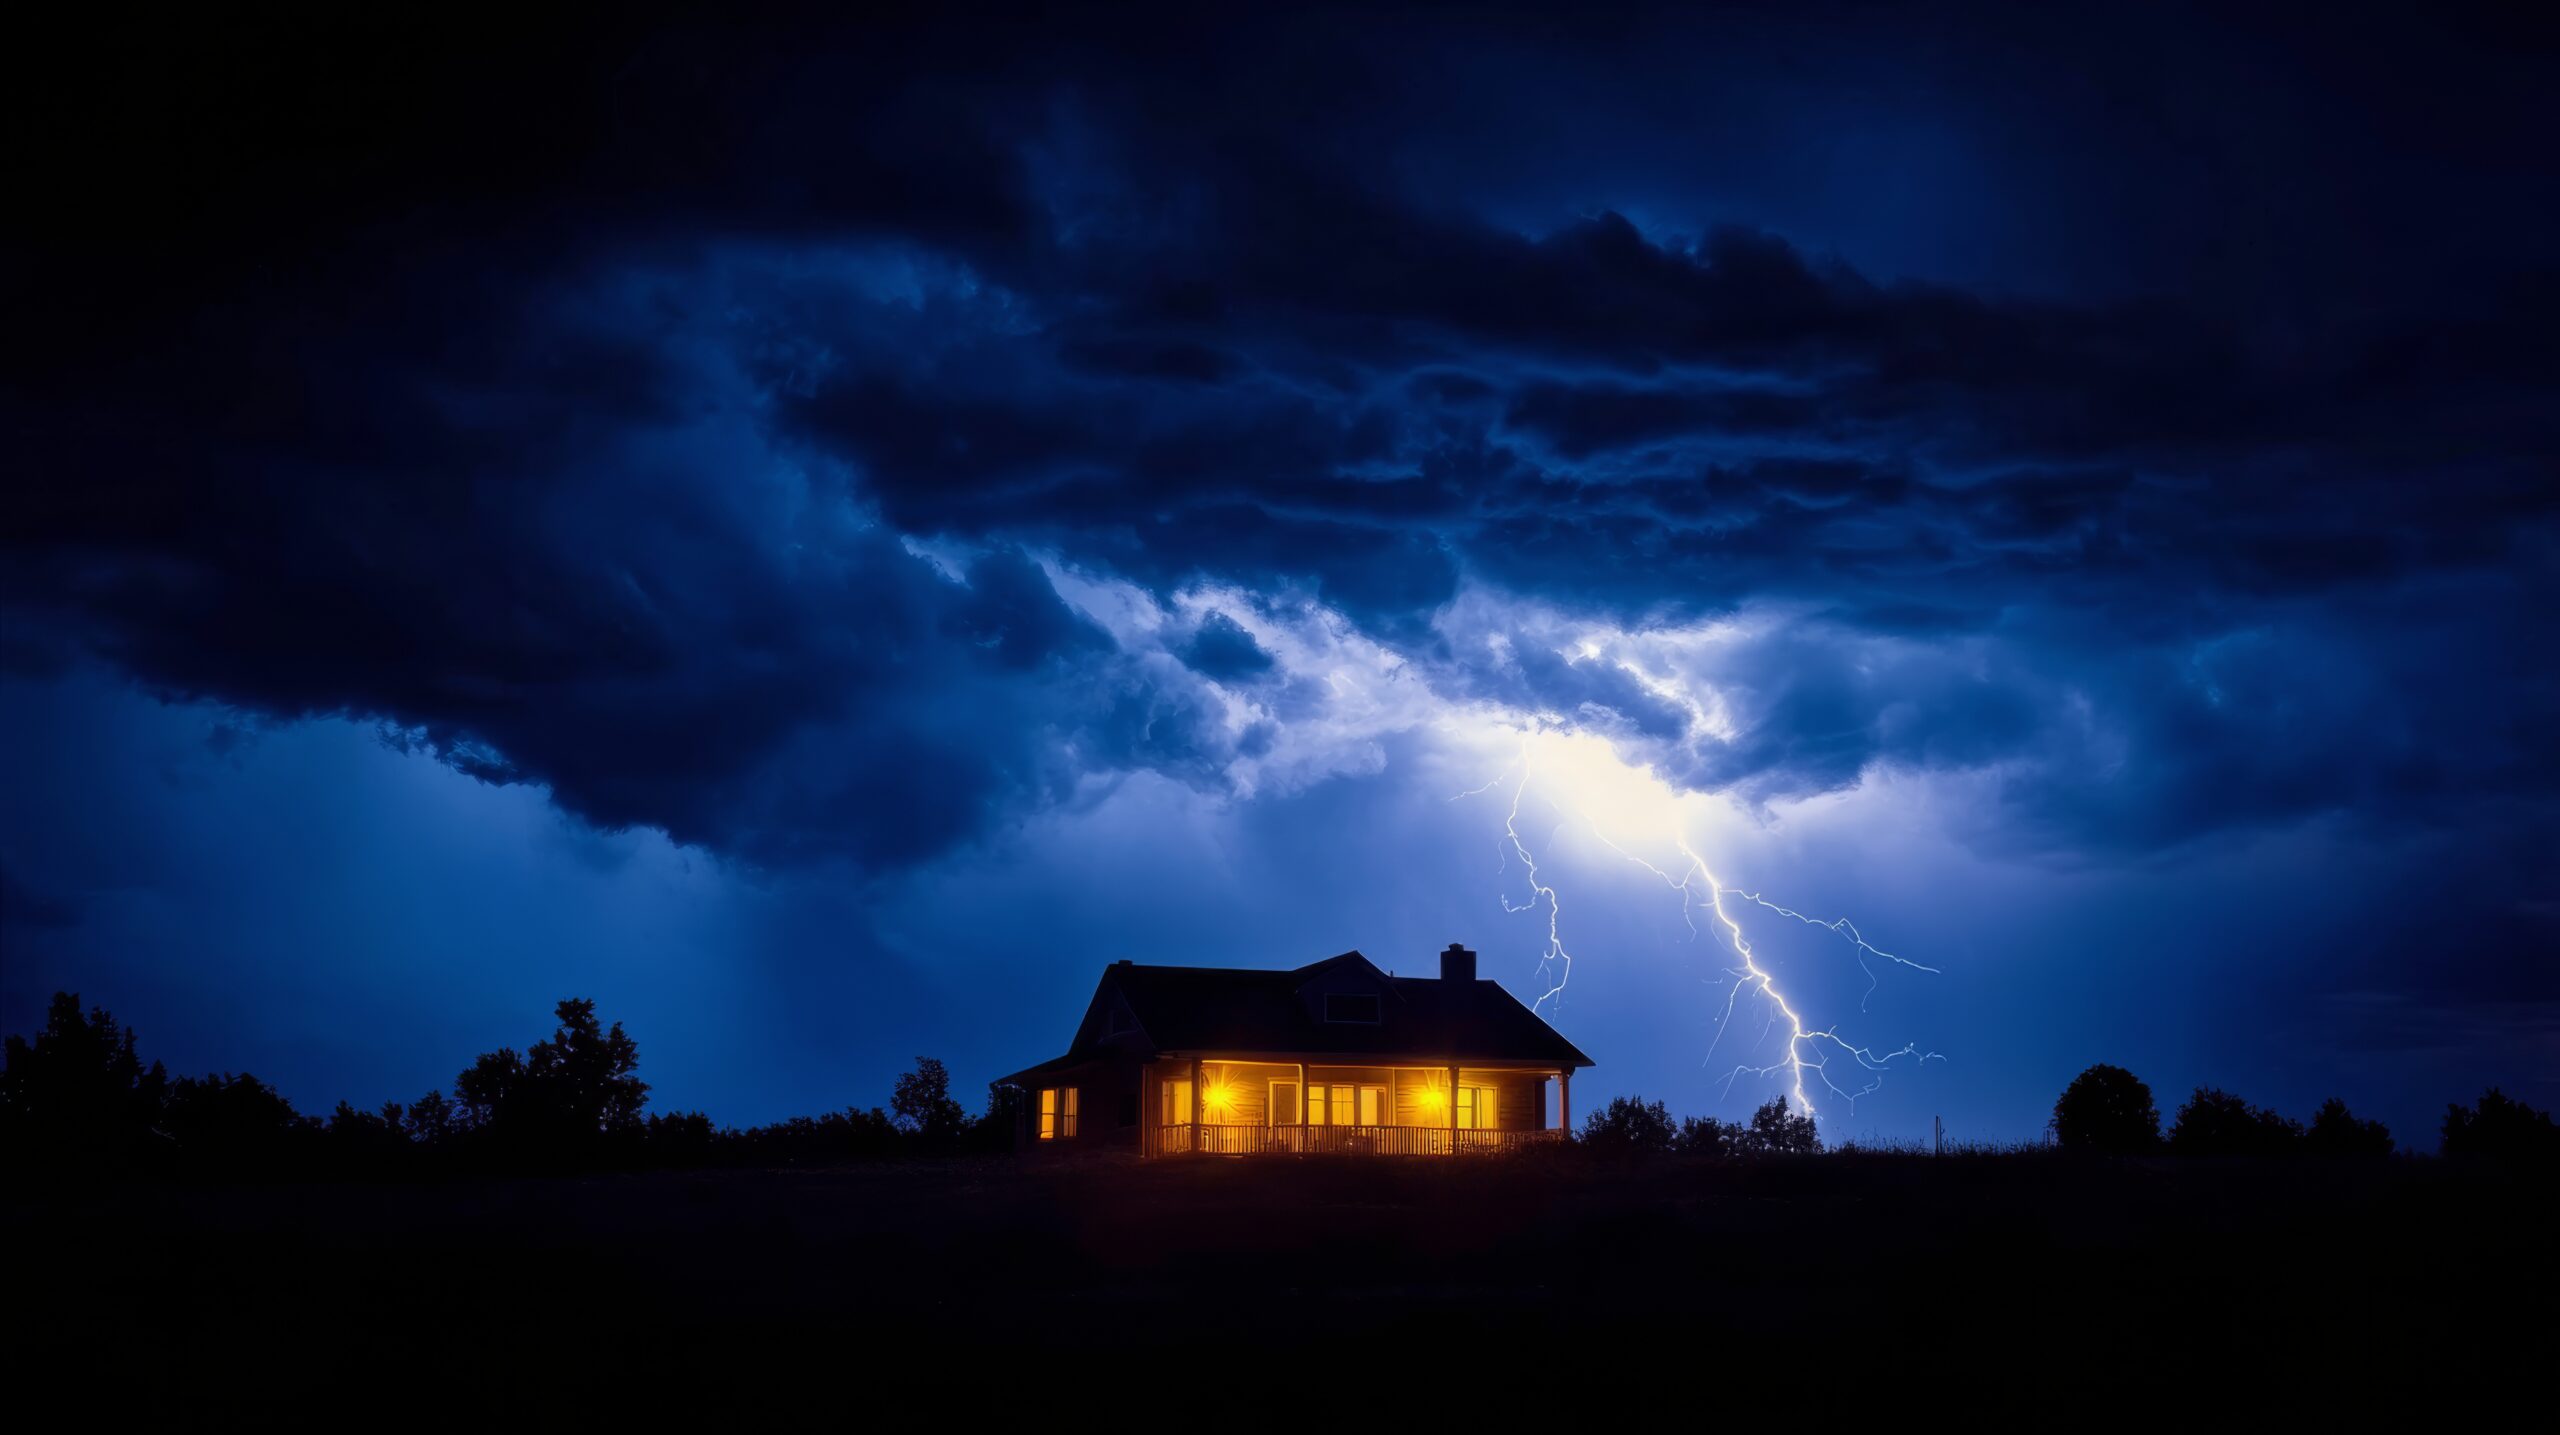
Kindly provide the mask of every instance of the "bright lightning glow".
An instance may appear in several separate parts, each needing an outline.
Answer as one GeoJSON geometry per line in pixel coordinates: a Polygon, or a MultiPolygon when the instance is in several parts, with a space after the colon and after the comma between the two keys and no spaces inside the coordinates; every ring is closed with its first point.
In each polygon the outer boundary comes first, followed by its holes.
{"type": "Polygon", "coordinates": [[[1710,1059],[1746,990],[1767,1003],[1770,1028],[1785,1027],[1784,1056],[1764,1066],[1738,1065],[1726,1078],[1726,1087],[1743,1075],[1783,1075],[1796,1107],[1810,1116],[1818,1111],[1807,1089],[1808,1076],[1851,1104],[1877,1088],[1893,1062],[1907,1058],[1916,1064],[1943,1057],[1910,1044],[1885,1053],[1845,1040],[1833,1026],[1809,1026],[1763,963],[1725,900],[1730,896],[1839,936],[1851,944],[1874,990],[1873,957],[1927,973],[1938,970],[1876,947],[1846,918],[1823,921],[1722,882],[1688,841],[1684,807],[1689,800],[1646,768],[1629,765],[1601,737],[1534,727],[1522,732],[1517,757],[1489,781],[1457,798],[1480,795],[1515,777],[1504,824],[1506,859],[1520,862],[1530,894],[1519,902],[1503,896],[1506,912],[1544,911],[1546,932],[1538,969],[1550,984],[1534,1005],[1541,1008],[1564,992],[1574,960],[1564,941],[1560,896],[1554,884],[1541,875],[1535,855],[1520,833],[1521,804],[1535,781],[1542,797],[1576,818],[1613,851],[1658,877],[1681,896],[1682,914],[1694,933],[1699,909],[1708,911],[1738,960],[1709,1051],[1710,1059]],[[1665,870],[1631,848],[1651,844],[1666,845],[1683,859],[1676,870],[1665,870]],[[1832,1063],[1844,1057],[1868,1079],[1854,1090],[1840,1085],[1831,1075],[1832,1063]]]}

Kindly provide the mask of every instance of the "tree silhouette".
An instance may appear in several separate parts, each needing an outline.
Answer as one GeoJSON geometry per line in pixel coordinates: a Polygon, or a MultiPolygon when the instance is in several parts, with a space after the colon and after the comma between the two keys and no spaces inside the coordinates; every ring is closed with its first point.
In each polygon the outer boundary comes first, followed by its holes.
{"type": "Polygon", "coordinates": [[[634,1075],[638,1064],[637,1045],[618,1021],[608,1031],[598,1024],[593,1000],[571,999],[560,1002],[554,1012],[559,1026],[552,1037],[527,1051],[525,1076],[544,1103],[546,1117],[566,1131],[581,1135],[627,1133],[638,1128],[649,1087],[634,1075]]]}
{"type": "Polygon", "coordinates": [[[2180,1109],[2168,1137],[2168,1148],[2180,1155],[2281,1155],[2297,1150],[2304,1136],[2300,1125],[2270,1109],[2253,1107],[2236,1095],[2214,1088],[2198,1087],[2180,1109]]]}
{"type": "Polygon", "coordinates": [[[404,1136],[415,1147],[430,1151],[445,1149],[454,1141],[460,1129],[461,1119],[453,1103],[439,1090],[430,1090],[409,1105],[400,1118],[404,1136]]]}
{"type": "Polygon", "coordinates": [[[362,1112],[341,1100],[327,1122],[326,1137],[332,1158],[350,1167],[379,1169],[399,1162],[410,1154],[410,1143],[403,1123],[404,1109],[397,1103],[388,1103],[378,1112],[362,1112]]]}
{"type": "Polygon", "coordinates": [[[524,1058],[510,1047],[482,1054],[455,1078],[456,1122],[461,1129],[475,1133],[494,1133],[521,1120],[527,1104],[519,1097],[524,1085],[524,1058]]]}
{"type": "Polygon", "coordinates": [[[950,1094],[950,1081],[946,1065],[936,1058],[916,1057],[915,1069],[896,1078],[890,1107],[898,1126],[929,1148],[941,1148],[954,1143],[969,1120],[966,1111],[950,1094]]]}
{"type": "Polygon", "coordinates": [[[1745,1135],[1745,1149],[1755,1154],[1809,1155],[1819,1153],[1821,1145],[1815,1121],[1811,1116],[1794,1113],[1783,1096],[1772,1098],[1755,1111],[1745,1135]]]}
{"type": "Polygon", "coordinates": [[[5,1067],[0,1067],[0,1142],[60,1160],[84,1161],[132,1157],[150,1148],[168,1096],[168,1079],[161,1064],[141,1065],[133,1031],[119,1027],[104,1007],[92,1007],[84,1020],[76,993],[56,992],[49,1006],[45,1025],[32,1042],[12,1034],[5,1042],[5,1067]]]}
{"type": "Polygon", "coordinates": [[[1588,1116],[1580,1138],[1587,1149],[1604,1156],[1649,1157],[1669,1153],[1678,1135],[1664,1102],[1648,1102],[1622,1095],[1588,1116]]]}
{"type": "Polygon", "coordinates": [[[1717,1158],[1740,1154],[1748,1131],[1740,1124],[1723,1122],[1713,1117],[1689,1117],[1682,1119],[1675,1141],[1675,1149],[1681,1156],[1717,1158]]]}
{"type": "Polygon", "coordinates": [[[2449,1105],[2441,1131],[2441,1153],[2448,1158],[2484,1158],[2535,1164],[2560,1162],[2560,1131],[2549,1114],[2507,1096],[2494,1086],[2483,1093],[2475,1107],[2449,1105]]]}
{"type": "Polygon", "coordinates": [[[639,1060],[636,1043],[617,1022],[608,1030],[598,1021],[592,1000],[567,998],[555,1006],[555,1034],[520,1055],[510,1047],[481,1055],[454,1080],[459,1128],[488,1152],[513,1160],[530,1159],[552,1166],[595,1161],[611,1141],[637,1142],[644,1133],[641,1117],[649,1086],[634,1075],[639,1060]]]}
{"type": "Polygon", "coordinates": [[[341,1101],[326,1121],[298,1113],[282,1094],[246,1072],[170,1080],[160,1065],[142,1066],[135,1037],[101,1008],[83,1014],[76,994],[56,993],[45,1025],[32,1039],[9,1036],[0,1077],[0,1156],[30,1157],[51,1165],[183,1169],[242,1176],[333,1171],[369,1174],[483,1167],[560,1171],[609,1166],[811,1165],[883,1157],[906,1151],[998,1150],[1011,1144],[1015,1090],[991,1087],[988,1111],[974,1121],[953,1097],[943,1062],[924,1057],[896,1081],[892,1107],[857,1108],[745,1130],[722,1129],[701,1113],[644,1114],[650,1087],[637,1078],[638,1046],[621,1026],[600,1023],[592,1001],[570,998],[555,1005],[555,1032],[522,1052],[503,1047],[479,1056],[456,1077],[451,1098],[440,1089],[368,1112],[341,1101]]]}
{"type": "Polygon", "coordinates": [[[713,1161],[721,1134],[706,1115],[697,1111],[651,1115],[645,1122],[645,1152],[648,1164],[653,1166],[683,1168],[707,1165],[713,1161]]]}
{"type": "Polygon", "coordinates": [[[310,1155],[323,1126],[316,1119],[298,1114],[286,1098],[253,1075],[243,1073],[179,1079],[171,1084],[163,1121],[164,1129],[194,1161],[231,1170],[271,1169],[294,1164],[310,1155]]]}
{"type": "Polygon", "coordinates": [[[2086,1069],[2070,1083],[2055,1103],[2052,1126],[2058,1143],[2069,1149],[2118,1154],[2138,1153],[2153,1149],[2159,1142],[2159,1116],[2149,1087],[2125,1068],[2099,1063],[2086,1069]]]}
{"type": "Polygon", "coordinates": [[[2308,1153],[2323,1156],[2363,1157],[2387,1157],[2393,1155],[2396,1148],[2388,1128],[2381,1121],[2356,1118],[2341,1099],[2331,1096],[2319,1109],[2305,1133],[2303,1146],[2308,1153]]]}
{"type": "Polygon", "coordinates": [[[969,1125],[968,1144],[972,1149],[988,1152],[1000,1152],[1012,1148],[1018,1118],[1024,1108],[1025,1094],[1019,1087],[990,1082],[984,1112],[969,1125]]]}

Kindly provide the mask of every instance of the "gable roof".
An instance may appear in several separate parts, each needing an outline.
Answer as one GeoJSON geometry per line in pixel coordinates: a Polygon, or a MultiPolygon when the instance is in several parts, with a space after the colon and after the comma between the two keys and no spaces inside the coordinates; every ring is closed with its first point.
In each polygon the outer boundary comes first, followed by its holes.
{"type": "Polygon", "coordinates": [[[1140,1025],[1138,1046],[1157,1052],[1176,1051],[1535,1062],[1587,1068],[1593,1061],[1497,982],[1387,976],[1357,950],[1288,970],[1114,964],[1106,969],[1069,1054],[1016,1075],[1026,1076],[1131,1048],[1110,1036],[1108,1018],[1115,1001],[1124,1003],[1140,1025]],[[1321,992],[1375,990],[1382,998],[1381,1020],[1375,1024],[1326,1022],[1319,1017],[1321,992]]]}

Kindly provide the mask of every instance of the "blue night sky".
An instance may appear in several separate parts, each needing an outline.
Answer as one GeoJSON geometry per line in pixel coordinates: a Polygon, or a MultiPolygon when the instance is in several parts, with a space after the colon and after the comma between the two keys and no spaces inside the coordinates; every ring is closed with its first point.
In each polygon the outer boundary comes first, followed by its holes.
{"type": "Polygon", "coordinates": [[[2494,11],[2141,7],[2098,20],[2010,8],[1755,6],[1604,18],[1133,14],[1059,30],[1001,17],[744,26],[610,19],[470,37],[439,18],[135,36],[53,82],[7,246],[9,478],[0,505],[0,1027],[28,1031],[56,988],[111,1007],[173,1070],[252,1069],[307,1109],[409,1099],[583,994],[637,1035],[655,1104],[741,1124],[877,1101],[918,1053],[946,1057],[962,1087],[1057,1053],[1105,961],[1289,966],[1352,947],[1411,975],[1454,939],[1596,1057],[1576,1106],[1625,1091],[1732,1117],[1786,1088],[1784,1031],[1680,878],[1696,860],[1804,1020],[1891,1061],[1807,1078],[1830,1136],[2026,1138],[2088,1063],[2129,1065],[2170,1104],[2205,1082],[2302,1115],[2333,1093],[2427,1148],[2443,1104],[2495,1083],[2542,1106],[2560,1097],[2560,693],[2546,627],[2560,593],[2560,169],[2549,152],[2551,36],[2494,11]],[[1891,961],[1743,895],[1855,928],[1891,961]]]}

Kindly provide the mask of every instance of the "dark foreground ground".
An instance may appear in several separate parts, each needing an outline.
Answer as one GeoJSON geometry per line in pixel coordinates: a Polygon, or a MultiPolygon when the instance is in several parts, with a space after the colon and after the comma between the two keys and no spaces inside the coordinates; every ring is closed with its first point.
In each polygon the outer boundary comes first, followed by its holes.
{"type": "Polygon", "coordinates": [[[1294,1403],[1381,1414],[1382,1402],[1531,1411],[1568,1398],[1589,1411],[1834,1401],[1857,1389],[1941,1407],[1996,1391],[2062,1398],[2090,1417],[2127,1401],[2377,1408],[2527,1393],[2547,1411],[2555,1326],[2555,1209],[2549,1184],[2424,1160],[2357,1164],[1835,1156],[1791,1161],[1612,1168],[1579,1161],[965,1161],[836,1169],[436,1183],[22,1190],[8,1197],[10,1354],[50,1380],[98,1380],[118,1401],[166,1397],[195,1412],[298,1403],[369,1416],[428,1402],[499,1420],[533,1401],[675,1407],[707,1397],[736,1412],[757,1401],[926,1399],[918,1419],[1072,1396],[1083,1412],[1209,1411],[1231,1425],[1294,1403]]]}

